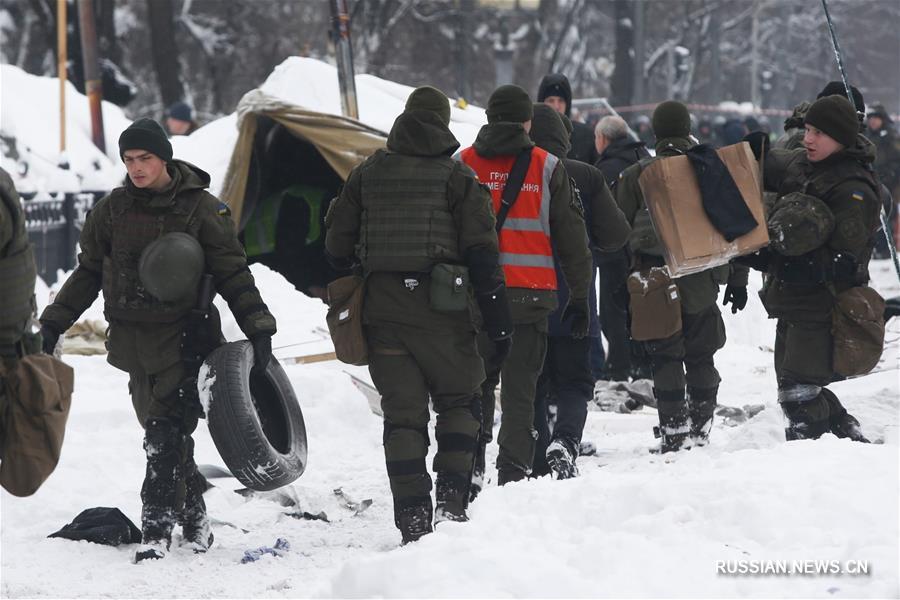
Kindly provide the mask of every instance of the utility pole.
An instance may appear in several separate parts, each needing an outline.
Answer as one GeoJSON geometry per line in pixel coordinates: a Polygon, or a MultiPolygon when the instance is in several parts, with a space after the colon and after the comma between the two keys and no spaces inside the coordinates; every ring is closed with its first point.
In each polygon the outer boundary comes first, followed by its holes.
{"type": "Polygon", "coordinates": [[[640,104],[644,102],[645,96],[645,84],[644,71],[645,55],[644,32],[644,13],[645,7],[642,1],[638,0],[633,2],[634,49],[634,83],[632,99],[631,100],[632,104],[640,104]]]}
{"type": "Polygon", "coordinates": [[[66,151],[66,104],[67,62],[67,0],[58,0],[57,5],[57,45],[58,67],[59,93],[60,111],[59,120],[60,154],[66,151]]]}
{"type": "Polygon", "coordinates": [[[346,0],[328,0],[331,8],[332,20],[332,36],[335,48],[342,108],[343,114],[354,119],[359,119],[359,114],[356,90],[352,51],[350,25],[350,18],[346,0]]]}
{"type": "Polygon", "coordinates": [[[755,108],[761,107],[761,100],[759,75],[759,17],[762,6],[761,0],[754,0],[751,30],[751,102],[755,108]]]}
{"type": "Polygon", "coordinates": [[[92,129],[92,139],[94,143],[102,152],[106,153],[102,111],[102,82],[98,63],[96,29],[93,7],[93,0],[79,0],[78,6],[85,88],[89,104],[92,129]]]}

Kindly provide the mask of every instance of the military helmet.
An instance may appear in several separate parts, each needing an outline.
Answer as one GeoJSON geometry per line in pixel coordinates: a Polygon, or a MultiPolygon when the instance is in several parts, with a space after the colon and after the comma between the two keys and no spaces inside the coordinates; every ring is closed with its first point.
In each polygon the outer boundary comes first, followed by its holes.
{"type": "Polygon", "coordinates": [[[157,299],[168,302],[181,300],[197,292],[198,284],[204,268],[205,259],[203,251],[198,241],[188,233],[174,232],[163,235],[149,244],[141,253],[138,270],[141,283],[157,299]]]}
{"type": "Polygon", "coordinates": [[[770,246],[777,252],[785,256],[799,256],[823,246],[835,228],[834,215],[825,203],[813,196],[798,192],[792,192],[778,199],[767,222],[770,239],[770,246]]]}

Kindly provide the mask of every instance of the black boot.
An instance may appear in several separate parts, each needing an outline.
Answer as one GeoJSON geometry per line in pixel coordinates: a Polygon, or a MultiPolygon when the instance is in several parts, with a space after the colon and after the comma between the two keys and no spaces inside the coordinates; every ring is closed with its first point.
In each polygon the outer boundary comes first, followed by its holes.
{"type": "Polygon", "coordinates": [[[572,478],[578,476],[578,471],[576,466],[577,450],[577,445],[566,439],[558,438],[554,438],[547,448],[546,455],[546,459],[554,478],[558,480],[572,478]]]}
{"type": "Polygon", "coordinates": [[[485,469],[486,461],[485,457],[486,449],[486,441],[480,436],[475,453],[473,470],[469,490],[469,502],[474,501],[483,488],[485,480],[485,469]]]}
{"type": "Polygon", "coordinates": [[[431,496],[425,497],[415,497],[395,500],[395,524],[401,533],[403,545],[416,541],[425,535],[433,532],[433,510],[431,496]]]}
{"type": "Polygon", "coordinates": [[[685,390],[653,390],[657,400],[657,406],[659,421],[660,452],[665,453],[679,451],[687,441],[690,434],[689,412],[687,403],[685,399],[685,390]]]}
{"type": "Polygon", "coordinates": [[[715,410],[717,402],[717,394],[718,386],[707,388],[699,388],[688,386],[688,400],[691,429],[690,433],[694,445],[703,446],[707,444],[713,424],[715,410]]]}
{"type": "Polygon", "coordinates": [[[153,418],[147,421],[144,442],[144,447],[147,457],[147,465],[145,477],[141,492],[142,507],[142,544],[135,556],[135,562],[151,559],[159,559],[164,557],[170,546],[172,530],[176,521],[175,507],[176,503],[176,490],[179,477],[183,436],[179,427],[169,419],[153,418]]]}
{"type": "Polygon", "coordinates": [[[444,521],[468,522],[468,517],[466,513],[470,491],[470,484],[467,476],[454,473],[439,472],[436,476],[435,491],[436,501],[434,524],[444,521]]]}
{"type": "Polygon", "coordinates": [[[177,516],[177,521],[182,527],[182,544],[188,546],[196,553],[206,552],[212,543],[213,539],[203,494],[210,487],[204,476],[199,472],[193,457],[194,442],[191,436],[185,436],[183,469],[185,477],[184,486],[184,499],[182,507],[177,516]]]}
{"type": "Polygon", "coordinates": [[[849,414],[832,391],[824,387],[820,394],[829,406],[829,427],[831,432],[839,438],[847,438],[853,441],[864,443],[870,443],[870,440],[862,434],[859,421],[853,416],[849,414]]]}
{"type": "Polygon", "coordinates": [[[789,424],[785,429],[785,436],[787,441],[811,439],[817,439],[829,431],[829,422],[827,418],[827,411],[822,409],[824,401],[820,395],[811,400],[803,402],[782,402],[781,405],[789,424]]]}

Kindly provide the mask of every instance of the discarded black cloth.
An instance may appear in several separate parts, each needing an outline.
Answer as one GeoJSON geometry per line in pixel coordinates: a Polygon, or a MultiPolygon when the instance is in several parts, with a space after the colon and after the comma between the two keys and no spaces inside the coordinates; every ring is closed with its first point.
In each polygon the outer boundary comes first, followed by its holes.
{"type": "Polygon", "coordinates": [[[134,523],[117,508],[97,507],[84,510],[70,523],[66,525],[60,530],[48,536],[74,540],[83,540],[106,545],[117,546],[123,544],[135,544],[141,542],[141,533],[134,523]]]}
{"type": "Polygon", "coordinates": [[[687,150],[686,154],[696,174],[705,212],[714,226],[729,242],[753,230],[758,224],[745,202],[727,167],[711,145],[701,144],[687,150]]]}

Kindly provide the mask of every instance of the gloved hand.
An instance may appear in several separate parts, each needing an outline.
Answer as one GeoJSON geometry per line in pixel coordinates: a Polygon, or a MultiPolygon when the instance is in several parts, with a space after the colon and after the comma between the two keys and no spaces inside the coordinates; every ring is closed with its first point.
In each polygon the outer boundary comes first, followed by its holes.
{"type": "Polygon", "coordinates": [[[742,140],[748,142],[752,152],[757,161],[758,161],[768,153],[771,144],[768,135],[761,131],[755,131],[744,136],[742,140]]]}
{"type": "Polygon", "coordinates": [[[61,333],[53,326],[49,324],[42,324],[40,331],[42,339],[42,349],[45,354],[53,355],[61,333]]]}
{"type": "Polygon", "coordinates": [[[561,316],[561,322],[564,322],[571,318],[572,319],[571,328],[572,332],[571,334],[574,339],[582,339],[588,335],[590,327],[590,313],[589,300],[586,298],[582,299],[570,299],[561,316]]]}
{"type": "Polygon", "coordinates": [[[731,310],[733,315],[745,308],[748,300],[748,295],[746,286],[736,286],[731,284],[727,284],[723,300],[723,307],[731,303],[732,305],[731,310]]]}
{"type": "Polygon", "coordinates": [[[476,298],[482,317],[484,331],[493,342],[512,336],[513,326],[505,286],[502,286],[489,293],[478,294],[476,298]]]}
{"type": "Polygon", "coordinates": [[[254,375],[264,372],[269,362],[272,358],[272,349],[271,336],[264,334],[259,334],[254,336],[250,339],[254,353],[254,363],[250,373],[254,375]]]}

